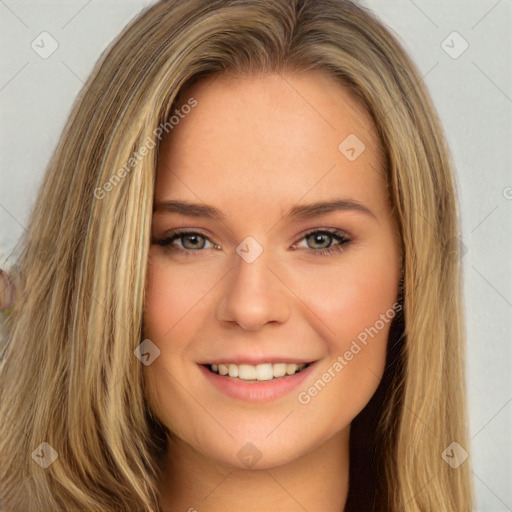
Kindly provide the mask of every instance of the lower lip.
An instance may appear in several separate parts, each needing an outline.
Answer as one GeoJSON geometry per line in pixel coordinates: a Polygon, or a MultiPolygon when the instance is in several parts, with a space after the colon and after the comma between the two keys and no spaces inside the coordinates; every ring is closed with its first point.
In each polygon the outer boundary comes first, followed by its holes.
{"type": "Polygon", "coordinates": [[[315,363],[311,363],[309,366],[300,372],[293,375],[274,379],[267,381],[248,382],[243,380],[226,376],[221,376],[208,370],[205,366],[199,365],[201,371],[211,384],[223,393],[233,398],[249,402],[260,403],[272,401],[290,392],[297,387],[312,374],[315,363]]]}

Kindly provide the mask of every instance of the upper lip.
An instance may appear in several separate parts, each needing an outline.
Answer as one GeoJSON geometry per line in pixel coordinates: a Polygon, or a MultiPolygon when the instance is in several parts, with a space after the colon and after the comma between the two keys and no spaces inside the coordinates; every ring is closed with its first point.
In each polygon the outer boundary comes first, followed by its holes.
{"type": "Polygon", "coordinates": [[[254,358],[244,357],[237,357],[229,356],[225,358],[215,358],[205,361],[197,363],[202,365],[213,364],[231,364],[240,365],[244,364],[257,366],[256,365],[268,363],[274,364],[283,363],[297,364],[298,365],[311,363],[316,360],[310,359],[298,359],[293,357],[271,356],[266,356],[254,358]]]}

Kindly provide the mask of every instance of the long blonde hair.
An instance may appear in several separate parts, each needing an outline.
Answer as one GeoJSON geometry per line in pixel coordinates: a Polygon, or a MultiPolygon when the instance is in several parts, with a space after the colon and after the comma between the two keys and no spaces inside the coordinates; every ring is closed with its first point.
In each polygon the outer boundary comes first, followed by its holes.
{"type": "MultiPolygon", "coordinates": [[[[144,293],[160,126],[171,132],[170,118],[181,90],[211,73],[252,73],[323,70],[349,89],[373,117],[386,157],[390,198],[399,226],[404,257],[403,327],[383,398],[372,406],[379,423],[372,435],[376,456],[375,511],[472,511],[473,498],[469,459],[454,468],[441,455],[453,441],[470,452],[465,387],[465,340],[459,248],[459,223],[452,164],[438,119],[418,72],[395,38],[369,11],[348,0],[169,0],[147,7],[119,36],[101,58],[76,101],[47,171],[26,232],[19,243],[20,257],[11,272],[17,287],[17,301],[2,322],[0,381],[0,472],[1,498],[4,510],[159,510],[157,483],[160,457],[165,450],[165,428],[151,415],[145,396],[142,367],[133,350],[142,342],[144,293]],[[34,462],[33,451],[49,450],[44,441],[54,449],[58,458],[44,470],[34,462]]],[[[358,486],[351,474],[351,488],[358,486]]]]}

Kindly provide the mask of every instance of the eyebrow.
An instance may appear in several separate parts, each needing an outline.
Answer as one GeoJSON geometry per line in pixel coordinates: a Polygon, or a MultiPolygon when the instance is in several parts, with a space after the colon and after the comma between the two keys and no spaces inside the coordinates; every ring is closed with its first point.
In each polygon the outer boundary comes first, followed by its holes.
{"type": "MultiPolygon", "coordinates": [[[[376,216],[370,209],[354,199],[347,198],[317,202],[309,204],[293,206],[286,214],[284,218],[295,218],[301,220],[312,218],[336,211],[354,211],[363,213],[372,217],[377,220],[376,216]]],[[[227,216],[220,210],[210,205],[174,200],[169,200],[156,203],[153,210],[154,212],[177,213],[185,216],[209,218],[227,221],[227,216]]]]}

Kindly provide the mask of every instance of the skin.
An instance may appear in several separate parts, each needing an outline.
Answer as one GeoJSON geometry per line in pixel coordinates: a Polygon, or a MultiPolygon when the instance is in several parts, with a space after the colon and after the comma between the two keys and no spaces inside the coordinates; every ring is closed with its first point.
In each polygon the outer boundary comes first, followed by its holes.
{"type": "Polygon", "coordinates": [[[201,81],[183,94],[185,101],[192,96],[199,102],[164,140],[160,148],[154,203],[178,199],[214,205],[226,215],[225,221],[158,211],[154,212],[146,291],[145,336],[158,346],[161,354],[144,371],[151,390],[147,399],[160,420],[175,433],[159,482],[164,510],[245,511],[343,510],[348,490],[349,437],[351,422],[370,400],[383,376],[390,321],[338,372],[332,370],[334,362],[348,350],[354,340],[396,303],[400,274],[400,243],[388,200],[384,167],[372,119],[342,85],[320,72],[266,74],[241,78],[223,75],[201,81]],[[299,388],[266,403],[250,403],[229,397],[213,387],[201,372],[198,363],[234,353],[258,355],[284,355],[316,362],[313,372],[299,388]],[[336,211],[303,220],[285,217],[291,206],[348,197],[368,207],[374,215],[355,210],[336,211]],[[305,236],[308,232],[327,228],[342,230],[351,239],[339,253],[320,255],[314,253],[339,244],[335,237],[305,236]],[[172,250],[156,243],[176,228],[192,228],[208,238],[174,240],[172,250]],[[235,250],[248,235],[257,240],[264,252],[249,264],[235,250]],[[355,134],[367,148],[352,162],[337,147],[350,134],[355,134]],[[298,402],[298,393],[309,389],[330,367],[331,379],[307,404],[298,402]],[[250,468],[237,454],[250,441],[262,457],[250,468]]]}

